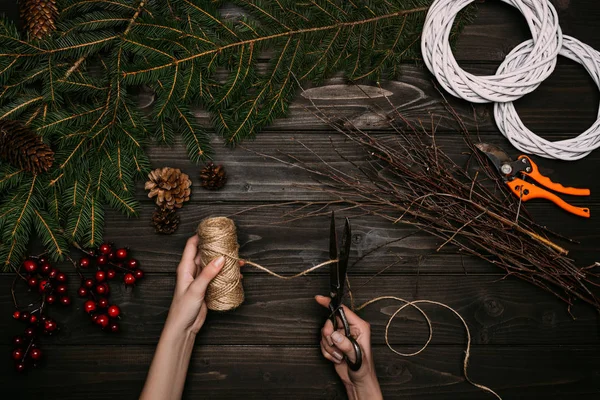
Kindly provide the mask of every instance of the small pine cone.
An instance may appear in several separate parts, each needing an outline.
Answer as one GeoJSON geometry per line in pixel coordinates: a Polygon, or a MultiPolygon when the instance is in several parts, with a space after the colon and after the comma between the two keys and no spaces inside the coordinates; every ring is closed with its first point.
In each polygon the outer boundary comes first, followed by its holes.
{"type": "Polygon", "coordinates": [[[213,190],[217,190],[222,188],[225,184],[227,180],[227,176],[224,168],[220,165],[216,166],[210,161],[200,172],[201,186],[206,189],[213,190]]]}
{"type": "Polygon", "coordinates": [[[47,171],[52,165],[54,161],[54,152],[48,145],[43,142],[40,136],[19,121],[9,120],[2,120],[0,123],[0,158],[14,166],[35,174],[47,171]]]}
{"type": "Polygon", "coordinates": [[[177,229],[180,221],[180,217],[176,213],[176,211],[158,207],[154,212],[152,216],[152,223],[157,233],[164,234],[168,235],[174,233],[177,229]]]}
{"type": "Polygon", "coordinates": [[[25,28],[28,33],[30,38],[35,39],[42,39],[51,33],[56,30],[56,20],[58,16],[58,9],[56,5],[56,0],[21,0],[20,12],[25,28]]]}
{"type": "Polygon", "coordinates": [[[145,184],[145,189],[149,190],[148,197],[151,198],[156,197],[156,203],[159,207],[171,210],[175,208],[181,208],[184,202],[188,201],[190,198],[192,182],[187,174],[183,173],[180,169],[166,167],[159,168],[149,173],[149,180],[145,184]]]}

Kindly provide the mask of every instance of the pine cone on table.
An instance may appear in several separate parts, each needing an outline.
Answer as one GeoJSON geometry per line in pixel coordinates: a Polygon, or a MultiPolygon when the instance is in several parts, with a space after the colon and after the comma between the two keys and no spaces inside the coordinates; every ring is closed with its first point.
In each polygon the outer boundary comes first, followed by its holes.
{"type": "Polygon", "coordinates": [[[0,158],[7,162],[15,167],[23,169],[34,174],[38,174],[47,171],[52,165],[54,161],[54,152],[47,144],[43,142],[42,138],[26,126],[21,121],[7,120],[0,120],[0,158]]]}
{"type": "Polygon", "coordinates": [[[56,5],[56,0],[20,0],[20,9],[21,17],[23,21],[25,29],[29,33],[29,37],[33,39],[41,39],[48,35],[56,29],[56,20],[58,16],[58,9],[56,5]]]}
{"type": "Polygon", "coordinates": [[[215,166],[211,161],[200,171],[201,186],[209,190],[217,190],[222,188],[225,184],[227,180],[227,176],[225,170],[222,165],[215,166]]]}
{"type": "Polygon", "coordinates": [[[154,212],[152,216],[152,222],[155,229],[157,233],[166,234],[170,234],[174,233],[177,229],[181,218],[177,215],[176,211],[158,207],[154,212]]]}
{"type": "Polygon", "coordinates": [[[184,202],[188,201],[190,198],[192,182],[187,174],[176,168],[165,167],[159,168],[149,173],[149,180],[145,184],[145,189],[149,190],[148,197],[151,198],[156,197],[156,203],[159,207],[171,210],[175,208],[181,208],[184,202]]]}

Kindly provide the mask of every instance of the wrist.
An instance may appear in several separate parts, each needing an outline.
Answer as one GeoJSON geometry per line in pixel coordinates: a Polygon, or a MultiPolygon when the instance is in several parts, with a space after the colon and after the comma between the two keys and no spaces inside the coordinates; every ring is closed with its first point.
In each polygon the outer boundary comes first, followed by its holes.
{"type": "Polygon", "coordinates": [[[371,376],[363,378],[354,382],[348,383],[345,382],[344,384],[350,400],[376,400],[383,399],[379,383],[375,375],[371,375],[371,376]]]}

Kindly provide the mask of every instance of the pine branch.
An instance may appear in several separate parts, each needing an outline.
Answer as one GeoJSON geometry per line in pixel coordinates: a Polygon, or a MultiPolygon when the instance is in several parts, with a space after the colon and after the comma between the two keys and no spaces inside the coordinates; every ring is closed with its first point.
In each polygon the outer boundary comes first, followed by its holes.
{"type": "MultiPolygon", "coordinates": [[[[192,116],[191,108],[201,106],[210,113],[214,129],[231,145],[252,137],[277,118],[285,116],[300,84],[308,81],[319,82],[341,72],[350,80],[383,78],[396,75],[400,62],[418,59],[421,27],[431,0],[351,2],[343,0],[233,0],[240,13],[233,17],[221,13],[224,2],[203,0],[172,0],[167,4],[142,0],[66,0],[61,8],[56,33],[31,43],[10,22],[0,19],[0,119],[18,119],[39,135],[56,152],[52,170],[38,177],[0,163],[0,262],[7,268],[19,261],[34,228],[53,257],[61,257],[66,243],[77,242],[91,246],[101,240],[105,205],[135,217],[138,205],[133,194],[136,178],[143,177],[151,170],[145,147],[151,139],[172,144],[175,134],[181,135],[191,161],[198,162],[211,157],[209,132],[192,116]],[[155,101],[149,113],[138,109],[136,93],[141,85],[155,92],[155,101]],[[259,57],[266,49],[273,55],[266,71],[259,67],[259,57]]],[[[472,15],[470,11],[456,20],[463,24],[472,15]]]]}

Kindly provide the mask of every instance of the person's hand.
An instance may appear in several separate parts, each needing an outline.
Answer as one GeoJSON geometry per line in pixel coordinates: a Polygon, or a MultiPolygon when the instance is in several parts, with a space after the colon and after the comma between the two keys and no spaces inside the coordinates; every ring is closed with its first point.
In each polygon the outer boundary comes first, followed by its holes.
{"type": "Polygon", "coordinates": [[[208,284],[217,276],[226,261],[223,256],[216,258],[203,267],[197,250],[199,237],[194,234],[187,242],[181,260],[177,269],[177,280],[173,299],[165,326],[165,330],[180,333],[184,332],[195,335],[199,332],[205,321],[207,313],[207,307],[204,300],[208,284]]]}
{"type": "MultiPolygon", "coordinates": [[[[334,363],[335,369],[345,386],[350,399],[383,399],[376,375],[371,346],[371,336],[370,325],[346,307],[342,306],[348,321],[351,335],[355,338],[362,351],[362,367],[357,371],[352,371],[344,359],[344,355],[352,362],[356,362],[356,355],[351,342],[347,339],[342,325],[338,324],[339,329],[334,331],[332,322],[327,320],[321,331],[321,350],[324,357],[334,363]]],[[[323,296],[315,296],[316,301],[324,307],[328,308],[331,298],[323,296]]]]}

